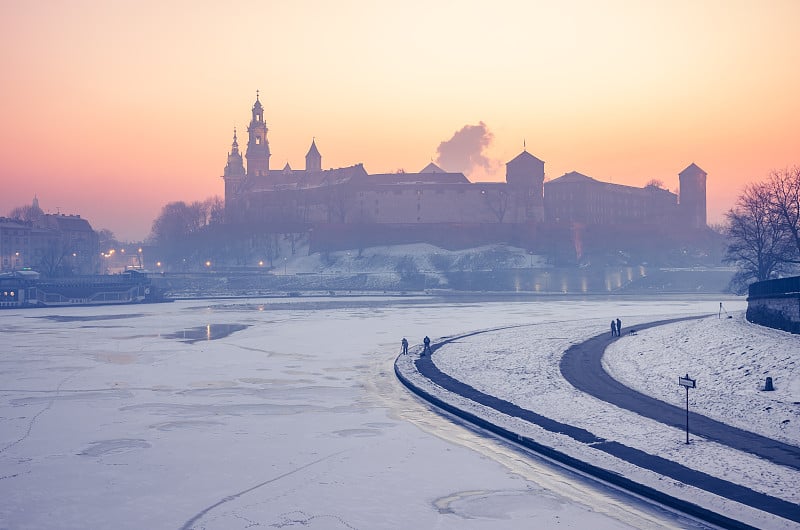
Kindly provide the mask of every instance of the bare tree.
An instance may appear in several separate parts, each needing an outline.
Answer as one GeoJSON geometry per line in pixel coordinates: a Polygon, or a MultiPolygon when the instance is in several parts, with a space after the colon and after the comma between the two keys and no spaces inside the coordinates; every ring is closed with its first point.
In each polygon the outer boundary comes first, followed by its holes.
{"type": "Polygon", "coordinates": [[[46,276],[51,277],[61,276],[67,274],[67,256],[70,254],[67,242],[59,235],[48,236],[43,249],[43,252],[37,265],[46,276]]]}
{"type": "Polygon", "coordinates": [[[208,198],[203,201],[196,201],[191,204],[190,208],[196,211],[201,228],[207,226],[214,224],[220,224],[224,222],[224,201],[218,196],[214,196],[208,198]]]}
{"type": "Polygon", "coordinates": [[[509,206],[509,194],[503,190],[499,190],[495,193],[486,190],[482,190],[481,193],[488,207],[495,215],[499,223],[502,223],[509,206]]]}
{"type": "Polygon", "coordinates": [[[770,194],[770,207],[780,220],[781,224],[790,233],[793,244],[793,252],[786,255],[784,260],[795,263],[800,263],[800,165],[780,171],[773,171],[770,175],[767,183],[770,194]]]}
{"type": "Polygon", "coordinates": [[[15,207],[9,212],[8,217],[15,220],[27,222],[37,223],[41,220],[43,213],[40,209],[32,207],[34,205],[22,205],[24,206],[15,207]]]}
{"type": "Polygon", "coordinates": [[[792,253],[791,233],[787,229],[775,209],[771,207],[773,197],[769,185],[765,183],[749,184],[739,197],[735,208],[730,210],[726,215],[727,222],[726,235],[729,243],[723,261],[735,264],[739,269],[735,279],[736,284],[745,285],[750,280],[763,281],[783,270],[787,262],[786,257],[792,253]]]}
{"type": "Polygon", "coordinates": [[[209,205],[198,200],[188,205],[182,201],[169,203],[162,208],[162,212],[153,222],[151,230],[151,238],[159,244],[170,243],[197,232],[209,222],[209,205]]]}
{"type": "Polygon", "coordinates": [[[664,182],[658,179],[654,178],[648,181],[645,185],[645,187],[649,187],[653,188],[664,189],[664,182]]]}
{"type": "Polygon", "coordinates": [[[331,184],[326,187],[326,201],[328,221],[333,222],[344,223],[353,207],[355,202],[352,191],[346,185],[340,184],[331,184]]]}

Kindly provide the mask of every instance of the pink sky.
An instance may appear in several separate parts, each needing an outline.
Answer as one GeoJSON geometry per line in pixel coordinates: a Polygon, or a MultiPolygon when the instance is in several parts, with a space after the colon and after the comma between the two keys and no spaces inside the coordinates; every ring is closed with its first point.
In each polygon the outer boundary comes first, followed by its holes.
{"type": "Polygon", "coordinates": [[[523,148],[544,160],[548,179],[575,170],[599,179],[639,186],[656,177],[676,192],[677,173],[694,161],[708,173],[709,221],[718,222],[746,182],[762,179],[770,170],[800,164],[800,39],[796,30],[800,1],[565,1],[407,1],[402,3],[360,0],[264,2],[106,1],[73,1],[0,3],[0,183],[0,216],[38,196],[44,210],[78,214],[128,240],[143,239],[164,203],[179,200],[192,201],[223,194],[221,174],[235,125],[243,137],[257,88],[262,92],[274,167],[302,168],[311,137],[315,137],[326,168],[363,163],[369,172],[417,171],[437,156],[437,146],[466,125],[484,123],[494,138],[482,154],[497,165],[497,171],[477,171],[471,180],[503,180],[504,164],[523,148]]]}

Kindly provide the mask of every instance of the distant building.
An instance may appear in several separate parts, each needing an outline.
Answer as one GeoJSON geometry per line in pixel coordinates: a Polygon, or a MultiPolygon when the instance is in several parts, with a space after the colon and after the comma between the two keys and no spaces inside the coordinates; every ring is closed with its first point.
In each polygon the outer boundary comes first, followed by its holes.
{"type": "Polygon", "coordinates": [[[485,227],[492,225],[516,226],[529,233],[554,224],[668,226],[677,229],[700,229],[706,226],[705,194],[706,174],[693,163],[680,174],[680,197],[653,184],[640,188],[608,183],[574,172],[545,183],[544,162],[525,150],[506,164],[506,182],[470,182],[463,173],[446,172],[432,162],[416,173],[369,174],[361,164],[343,168],[323,170],[321,155],[314,139],[306,155],[304,169],[293,169],[287,164],[281,169],[271,169],[269,145],[263,107],[258,96],[252,108],[245,157],[240,154],[236,130],[224,171],[226,215],[228,222],[255,225],[267,224],[277,229],[288,226],[328,227],[335,225],[375,226],[435,229],[442,226],[485,227]]]}
{"type": "Polygon", "coordinates": [[[31,257],[31,232],[32,228],[31,223],[3,217],[0,217],[0,271],[6,272],[20,269],[26,266],[26,260],[30,261],[31,257]]]}
{"type": "Polygon", "coordinates": [[[0,218],[0,271],[7,272],[31,267],[47,275],[75,274],[80,275],[96,274],[99,270],[99,256],[98,235],[86,220],[77,215],[46,214],[39,209],[38,201],[35,197],[29,214],[30,220],[0,218]]]}

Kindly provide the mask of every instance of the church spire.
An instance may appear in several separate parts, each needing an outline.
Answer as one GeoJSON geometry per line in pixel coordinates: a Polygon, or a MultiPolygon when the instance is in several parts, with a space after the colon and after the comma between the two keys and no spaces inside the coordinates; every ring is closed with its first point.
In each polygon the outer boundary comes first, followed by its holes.
{"type": "Polygon", "coordinates": [[[236,130],[234,127],[233,140],[231,150],[228,156],[227,163],[225,167],[223,178],[232,178],[236,180],[240,180],[245,177],[245,171],[242,156],[239,150],[237,134],[236,130]]]}
{"type": "Polygon", "coordinates": [[[321,171],[322,164],[321,163],[321,155],[316,146],[315,142],[315,138],[312,138],[312,143],[306,156],[306,171],[321,171]]]}
{"type": "Polygon", "coordinates": [[[236,128],[234,126],[234,131],[233,138],[231,154],[235,153],[238,154],[239,150],[237,134],[236,128]]]}
{"type": "Polygon", "coordinates": [[[247,165],[247,176],[267,176],[269,172],[269,159],[271,155],[267,138],[268,129],[263,117],[263,107],[260,101],[259,91],[257,89],[257,97],[252,109],[252,116],[251,121],[248,127],[248,141],[246,153],[247,165]]]}

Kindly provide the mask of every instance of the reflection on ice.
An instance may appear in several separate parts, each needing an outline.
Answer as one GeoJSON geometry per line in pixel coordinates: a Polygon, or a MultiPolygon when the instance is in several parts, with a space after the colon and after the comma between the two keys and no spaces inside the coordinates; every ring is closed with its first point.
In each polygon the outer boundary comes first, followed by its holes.
{"type": "Polygon", "coordinates": [[[164,335],[164,338],[179,339],[187,343],[193,343],[204,340],[208,341],[223,338],[235,332],[245,329],[250,326],[239,324],[209,324],[207,325],[184,329],[173,333],[164,335]]]}

